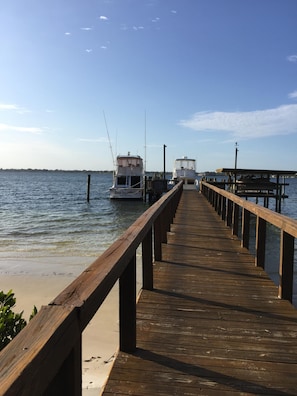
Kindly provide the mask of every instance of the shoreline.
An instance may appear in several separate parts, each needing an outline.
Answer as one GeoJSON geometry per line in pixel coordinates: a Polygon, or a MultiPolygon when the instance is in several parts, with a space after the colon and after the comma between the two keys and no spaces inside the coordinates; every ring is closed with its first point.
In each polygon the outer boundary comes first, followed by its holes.
{"type": "MultiPolygon", "coordinates": [[[[27,321],[35,304],[39,312],[41,306],[48,304],[87,267],[96,259],[92,257],[53,257],[43,258],[17,259],[0,259],[0,289],[7,293],[11,288],[16,299],[16,304],[12,311],[17,313],[24,311],[23,316],[27,321]]],[[[107,297],[84,331],[82,337],[82,388],[84,396],[100,395],[112,366],[118,347],[119,330],[118,325],[118,286],[117,282],[107,297]]]]}

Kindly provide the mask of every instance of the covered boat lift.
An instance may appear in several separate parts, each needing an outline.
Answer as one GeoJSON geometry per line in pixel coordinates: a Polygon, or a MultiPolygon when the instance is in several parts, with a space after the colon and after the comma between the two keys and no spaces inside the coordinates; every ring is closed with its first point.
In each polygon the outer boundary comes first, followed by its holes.
{"type": "Polygon", "coordinates": [[[225,188],[227,184],[228,189],[238,195],[247,199],[250,197],[256,198],[257,203],[259,198],[263,198],[264,202],[264,207],[268,207],[269,203],[269,198],[275,199],[275,211],[281,213],[281,198],[288,198],[285,192],[285,186],[289,185],[285,180],[286,177],[291,177],[296,176],[297,171],[277,170],[249,169],[227,168],[222,168],[215,171],[221,173],[228,175],[228,181],[223,183],[225,188]]]}

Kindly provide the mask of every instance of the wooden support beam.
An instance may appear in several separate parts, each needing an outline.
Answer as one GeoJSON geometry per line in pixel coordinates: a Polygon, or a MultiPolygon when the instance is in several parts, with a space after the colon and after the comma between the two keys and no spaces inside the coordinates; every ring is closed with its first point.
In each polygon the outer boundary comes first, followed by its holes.
{"type": "Polygon", "coordinates": [[[228,198],[227,206],[226,223],[226,224],[229,228],[232,224],[232,218],[233,206],[233,202],[229,199],[228,198]]]}
{"type": "Polygon", "coordinates": [[[134,255],[130,262],[124,271],[119,281],[120,307],[120,350],[124,352],[134,352],[136,348],[136,255],[134,255]]]}
{"type": "Polygon", "coordinates": [[[244,209],[243,208],[242,215],[242,231],[241,246],[246,248],[249,249],[249,245],[250,227],[250,213],[248,210],[244,209]]]}
{"type": "Polygon", "coordinates": [[[162,246],[161,231],[162,233],[161,224],[161,219],[159,215],[158,217],[154,223],[154,229],[153,227],[154,233],[154,257],[155,261],[161,261],[162,259],[162,246]]]}
{"type": "Polygon", "coordinates": [[[152,229],[150,229],[143,241],[142,244],[142,269],[143,285],[143,289],[148,290],[153,290],[153,268],[152,235],[152,229]]]}
{"type": "Polygon", "coordinates": [[[288,300],[292,303],[293,287],[293,280],[294,258],[294,237],[290,235],[282,230],[281,233],[280,259],[279,276],[280,274],[279,293],[279,297],[288,300]]]}
{"type": "Polygon", "coordinates": [[[265,220],[258,216],[257,215],[256,226],[256,250],[255,265],[264,269],[265,265],[266,240],[266,224],[267,224],[265,220]]]}
{"type": "Polygon", "coordinates": [[[239,234],[239,206],[235,203],[233,204],[232,221],[232,235],[238,236],[239,234]]]}

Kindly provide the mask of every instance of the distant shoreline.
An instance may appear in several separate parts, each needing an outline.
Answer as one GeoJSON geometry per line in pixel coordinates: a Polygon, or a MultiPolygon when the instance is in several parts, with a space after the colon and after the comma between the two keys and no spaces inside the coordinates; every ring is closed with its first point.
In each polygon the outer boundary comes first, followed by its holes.
{"type": "MultiPolygon", "coordinates": [[[[9,171],[18,172],[66,172],[73,173],[77,172],[86,173],[90,173],[111,174],[115,171],[111,170],[86,170],[88,169],[82,170],[78,170],[72,169],[74,170],[54,169],[43,169],[23,168],[19,169],[9,168],[10,169],[4,168],[0,168],[0,172],[11,172],[9,171]]],[[[159,174],[163,172],[159,171],[148,171],[145,173],[152,174],[159,174]]],[[[171,175],[172,173],[173,172],[166,171],[166,175],[171,175]]]]}
{"type": "Polygon", "coordinates": [[[40,169],[26,168],[16,169],[12,168],[6,169],[0,168],[0,173],[1,171],[5,172],[10,171],[14,171],[19,172],[17,171],[28,172],[80,172],[87,173],[85,172],[94,173],[111,173],[114,171],[110,170],[78,170],[72,169],[74,170],[55,169],[40,169]]]}

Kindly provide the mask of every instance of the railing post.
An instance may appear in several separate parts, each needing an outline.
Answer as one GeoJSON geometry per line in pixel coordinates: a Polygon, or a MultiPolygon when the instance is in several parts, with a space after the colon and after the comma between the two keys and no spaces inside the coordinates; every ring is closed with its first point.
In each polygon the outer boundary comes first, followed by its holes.
{"type": "Polygon", "coordinates": [[[164,209],[161,215],[162,219],[161,221],[162,231],[162,241],[163,243],[167,243],[167,233],[170,229],[170,225],[171,221],[170,216],[169,204],[167,204],[167,205],[164,209]]]}
{"type": "Polygon", "coordinates": [[[220,196],[216,191],[215,194],[215,209],[218,215],[219,214],[220,216],[220,196]]]}
{"type": "Polygon", "coordinates": [[[120,320],[120,350],[124,352],[134,352],[136,349],[136,254],[134,254],[131,260],[121,276],[119,280],[119,290],[120,320]]]}
{"type": "Polygon", "coordinates": [[[239,206],[235,203],[233,204],[232,219],[232,235],[238,236],[239,222],[239,206]]]}
{"type": "Polygon", "coordinates": [[[73,348],[68,356],[63,363],[58,372],[47,389],[43,394],[45,396],[49,396],[54,395],[61,396],[65,395],[82,396],[82,340],[81,335],[77,343],[73,348]]]}
{"type": "Polygon", "coordinates": [[[257,215],[256,226],[256,250],[255,265],[264,269],[265,265],[266,240],[266,224],[267,224],[265,220],[258,216],[257,215]]]}
{"type": "Polygon", "coordinates": [[[212,206],[215,207],[215,192],[212,190],[210,190],[210,197],[211,201],[210,201],[212,206]]]}
{"type": "Polygon", "coordinates": [[[155,221],[154,224],[154,260],[157,261],[161,261],[162,259],[162,244],[161,225],[161,221],[160,214],[155,221]]]}
{"type": "Polygon", "coordinates": [[[232,224],[232,216],[233,206],[233,202],[229,199],[228,198],[227,206],[226,223],[226,224],[229,228],[232,224]]]}
{"type": "Polygon", "coordinates": [[[152,228],[150,228],[142,243],[142,269],[143,285],[143,289],[148,290],[153,290],[153,265],[152,244],[152,228]]]}
{"type": "Polygon", "coordinates": [[[219,216],[221,216],[222,200],[222,196],[220,194],[216,193],[217,198],[216,199],[216,211],[219,216]]]}
{"type": "Polygon", "coordinates": [[[249,237],[250,231],[249,233],[250,225],[250,212],[247,210],[243,208],[242,211],[242,233],[241,246],[245,248],[249,249],[249,237]]]}
{"type": "Polygon", "coordinates": [[[221,218],[224,222],[226,218],[226,197],[223,197],[222,195],[221,202],[221,218]]]}
{"type": "Polygon", "coordinates": [[[286,231],[281,230],[281,235],[280,258],[280,262],[279,273],[280,277],[279,290],[278,296],[283,299],[290,300],[288,301],[292,302],[293,286],[293,279],[294,257],[294,237],[285,232],[286,231]]]}

